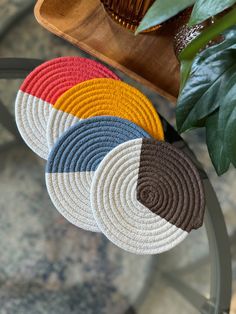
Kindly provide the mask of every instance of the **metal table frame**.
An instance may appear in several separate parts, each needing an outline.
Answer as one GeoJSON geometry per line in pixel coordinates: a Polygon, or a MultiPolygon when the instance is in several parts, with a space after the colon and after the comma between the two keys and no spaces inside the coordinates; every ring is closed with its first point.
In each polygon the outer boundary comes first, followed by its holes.
{"type": "MultiPolygon", "coordinates": [[[[205,189],[207,207],[204,221],[206,228],[208,238],[210,255],[211,273],[210,298],[207,299],[195,290],[181,280],[181,274],[190,272],[197,267],[202,264],[201,261],[188,266],[181,270],[169,273],[161,273],[167,282],[187,299],[200,313],[217,314],[229,313],[229,309],[231,297],[231,287],[232,281],[230,247],[229,240],[223,215],[215,193],[211,184],[205,173],[186,144],[178,135],[174,129],[163,119],[165,125],[166,133],[169,137],[169,141],[181,147],[186,153],[191,155],[191,157],[198,167],[202,177],[205,189]]],[[[18,79],[23,78],[37,66],[43,62],[42,60],[13,58],[0,58],[0,79],[18,79]]],[[[15,124],[14,118],[6,108],[0,98],[0,123],[14,136],[15,140],[13,143],[7,144],[0,146],[0,152],[15,144],[24,144],[19,134],[15,124]]],[[[0,29],[0,39],[4,36],[13,24],[32,9],[33,4],[30,1],[20,8],[21,9],[14,18],[10,19],[8,24],[4,28],[0,29]]]]}
{"type": "MultiPolygon", "coordinates": [[[[178,146],[188,154],[193,160],[199,169],[204,184],[205,190],[207,207],[204,221],[206,228],[208,238],[210,255],[211,273],[210,298],[208,300],[198,292],[182,281],[180,275],[184,272],[190,272],[201,264],[200,262],[188,266],[180,271],[162,274],[166,281],[189,301],[194,307],[198,309],[200,313],[217,314],[229,313],[229,309],[231,297],[231,284],[232,280],[231,269],[231,261],[229,240],[223,215],[215,193],[207,176],[186,144],[179,136],[173,128],[163,119],[167,136],[167,140],[178,146]]],[[[42,60],[28,59],[2,58],[0,61],[0,79],[10,79],[23,78],[37,66],[43,62],[42,60]]],[[[15,143],[23,143],[17,130],[13,116],[9,112],[0,99],[0,122],[15,138],[15,143]]],[[[1,149],[7,149],[6,145],[1,149]]]]}

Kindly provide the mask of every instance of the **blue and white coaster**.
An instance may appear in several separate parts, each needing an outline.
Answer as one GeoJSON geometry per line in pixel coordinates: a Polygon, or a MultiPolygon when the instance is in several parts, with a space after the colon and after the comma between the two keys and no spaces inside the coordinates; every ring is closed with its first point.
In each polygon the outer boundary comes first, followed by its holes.
{"type": "Polygon", "coordinates": [[[135,124],[127,120],[115,117],[107,116],[100,116],[87,119],[79,122],[64,133],[56,143],[51,152],[48,159],[46,169],[46,185],[51,199],[57,209],[68,221],[81,228],[96,232],[100,231],[94,218],[90,204],[90,189],[95,171],[105,156],[114,148],[120,144],[133,139],[142,138],[150,138],[147,132],[135,124]]]}

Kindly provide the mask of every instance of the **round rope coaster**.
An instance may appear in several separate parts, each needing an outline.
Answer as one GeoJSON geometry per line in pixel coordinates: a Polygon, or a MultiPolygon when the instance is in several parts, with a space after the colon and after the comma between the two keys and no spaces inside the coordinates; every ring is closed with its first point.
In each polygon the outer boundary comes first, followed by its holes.
{"type": "Polygon", "coordinates": [[[16,122],[21,135],[28,146],[37,154],[47,160],[48,150],[46,136],[46,128],[47,122],[51,108],[62,94],[73,86],[81,82],[94,78],[109,77],[109,78],[118,79],[118,77],[111,71],[100,63],[89,59],[78,57],[61,57],[46,62],[40,65],[27,76],[20,88],[17,94],[15,106],[16,122]]]}
{"type": "Polygon", "coordinates": [[[47,138],[49,150],[51,148],[59,136],[70,126],[76,123],[81,119],[85,119],[94,116],[117,116],[131,121],[138,125],[148,132],[150,135],[159,140],[164,140],[164,135],[162,125],[159,117],[152,103],[139,91],[135,88],[121,81],[104,78],[99,79],[93,79],[79,84],[75,86],[62,95],[57,101],[51,111],[47,127],[47,138]]]}
{"type": "Polygon", "coordinates": [[[90,204],[90,189],[94,173],[97,167],[106,154],[119,144],[132,139],[146,137],[150,137],[146,132],[136,125],[129,121],[115,117],[101,116],[87,119],[81,121],[67,130],[59,139],[50,153],[48,159],[46,169],[46,184],[51,199],[57,209],[65,218],[78,227],[88,230],[96,232],[100,231],[94,219],[90,204]]]}
{"type": "Polygon", "coordinates": [[[91,205],[95,219],[100,229],[114,244],[127,251],[138,254],[155,254],[169,250],[181,242],[192,229],[196,229],[202,226],[205,203],[203,187],[197,170],[189,158],[171,144],[150,139],[136,139],[119,145],[108,154],[99,165],[94,175],[91,190],[91,205]]]}

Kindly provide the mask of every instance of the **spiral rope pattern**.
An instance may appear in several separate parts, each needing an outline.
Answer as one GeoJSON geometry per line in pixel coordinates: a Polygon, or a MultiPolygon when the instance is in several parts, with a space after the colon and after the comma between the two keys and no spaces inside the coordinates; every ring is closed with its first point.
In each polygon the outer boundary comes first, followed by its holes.
{"type": "Polygon", "coordinates": [[[51,148],[54,144],[59,136],[69,127],[81,119],[85,119],[94,116],[117,116],[121,118],[127,119],[135,123],[147,131],[150,135],[159,140],[164,140],[164,133],[160,119],[154,107],[148,99],[143,94],[133,87],[123,82],[105,78],[100,79],[94,79],[79,84],[75,86],[62,95],[55,104],[51,111],[49,121],[47,127],[47,135],[48,147],[51,148]]]}
{"type": "Polygon", "coordinates": [[[55,145],[48,158],[46,170],[46,184],[51,199],[57,209],[65,218],[78,227],[88,230],[96,232],[100,231],[95,221],[91,210],[90,201],[90,190],[94,173],[100,162],[113,148],[122,143],[129,140],[143,137],[148,138],[149,136],[145,131],[131,122],[120,118],[119,117],[95,117],[83,120],[65,132],[55,145]]]}
{"type": "Polygon", "coordinates": [[[95,61],[79,57],[60,57],[43,63],[30,73],[24,81],[18,92],[15,105],[16,120],[18,128],[24,140],[31,149],[42,158],[47,159],[48,151],[46,136],[46,128],[51,108],[62,94],[73,86],[81,82],[94,78],[98,78],[105,77],[115,79],[119,79],[114,73],[104,66],[95,61]]]}
{"type": "Polygon", "coordinates": [[[166,251],[174,247],[186,237],[191,229],[198,228],[202,225],[205,204],[203,188],[197,171],[192,163],[181,151],[169,144],[151,139],[135,139],[119,145],[108,154],[99,165],[93,178],[91,193],[91,205],[95,219],[102,232],[116,245],[130,252],[140,254],[154,254],[166,251]]]}

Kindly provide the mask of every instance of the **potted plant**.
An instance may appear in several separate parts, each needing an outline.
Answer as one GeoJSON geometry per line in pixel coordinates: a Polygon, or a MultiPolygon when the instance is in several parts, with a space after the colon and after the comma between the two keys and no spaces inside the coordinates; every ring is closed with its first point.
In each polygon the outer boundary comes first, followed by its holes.
{"type": "Polygon", "coordinates": [[[206,142],[211,159],[218,175],[225,173],[228,170],[231,163],[236,167],[236,9],[234,6],[236,0],[177,0],[179,1],[168,0],[162,1],[156,0],[146,14],[136,31],[138,33],[164,22],[185,9],[193,6],[188,23],[188,28],[205,23],[196,37],[191,39],[184,49],[178,55],[181,67],[181,81],[179,97],[178,96],[176,111],[176,120],[177,128],[180,133],[194,128],[203,127],[206,129],[206,142]],[[221,35],[221,42],[215,42],[212,47],[208,44],[221,35]],[[213,23],[206,23],[204,22],[217,15],[213,23]]]}
{"type": "MultiPolygon", "coordinates": [[[[131,31],[135,31],[143,18],[147,11],[151,6],[154,2],[154,0],[118,0],[120,1],[114,0],[101,0],[105,9],[112,19],[122,26],[131,31]]],[[[155,29],[157,28],[155,24],[155,29]]]]}

